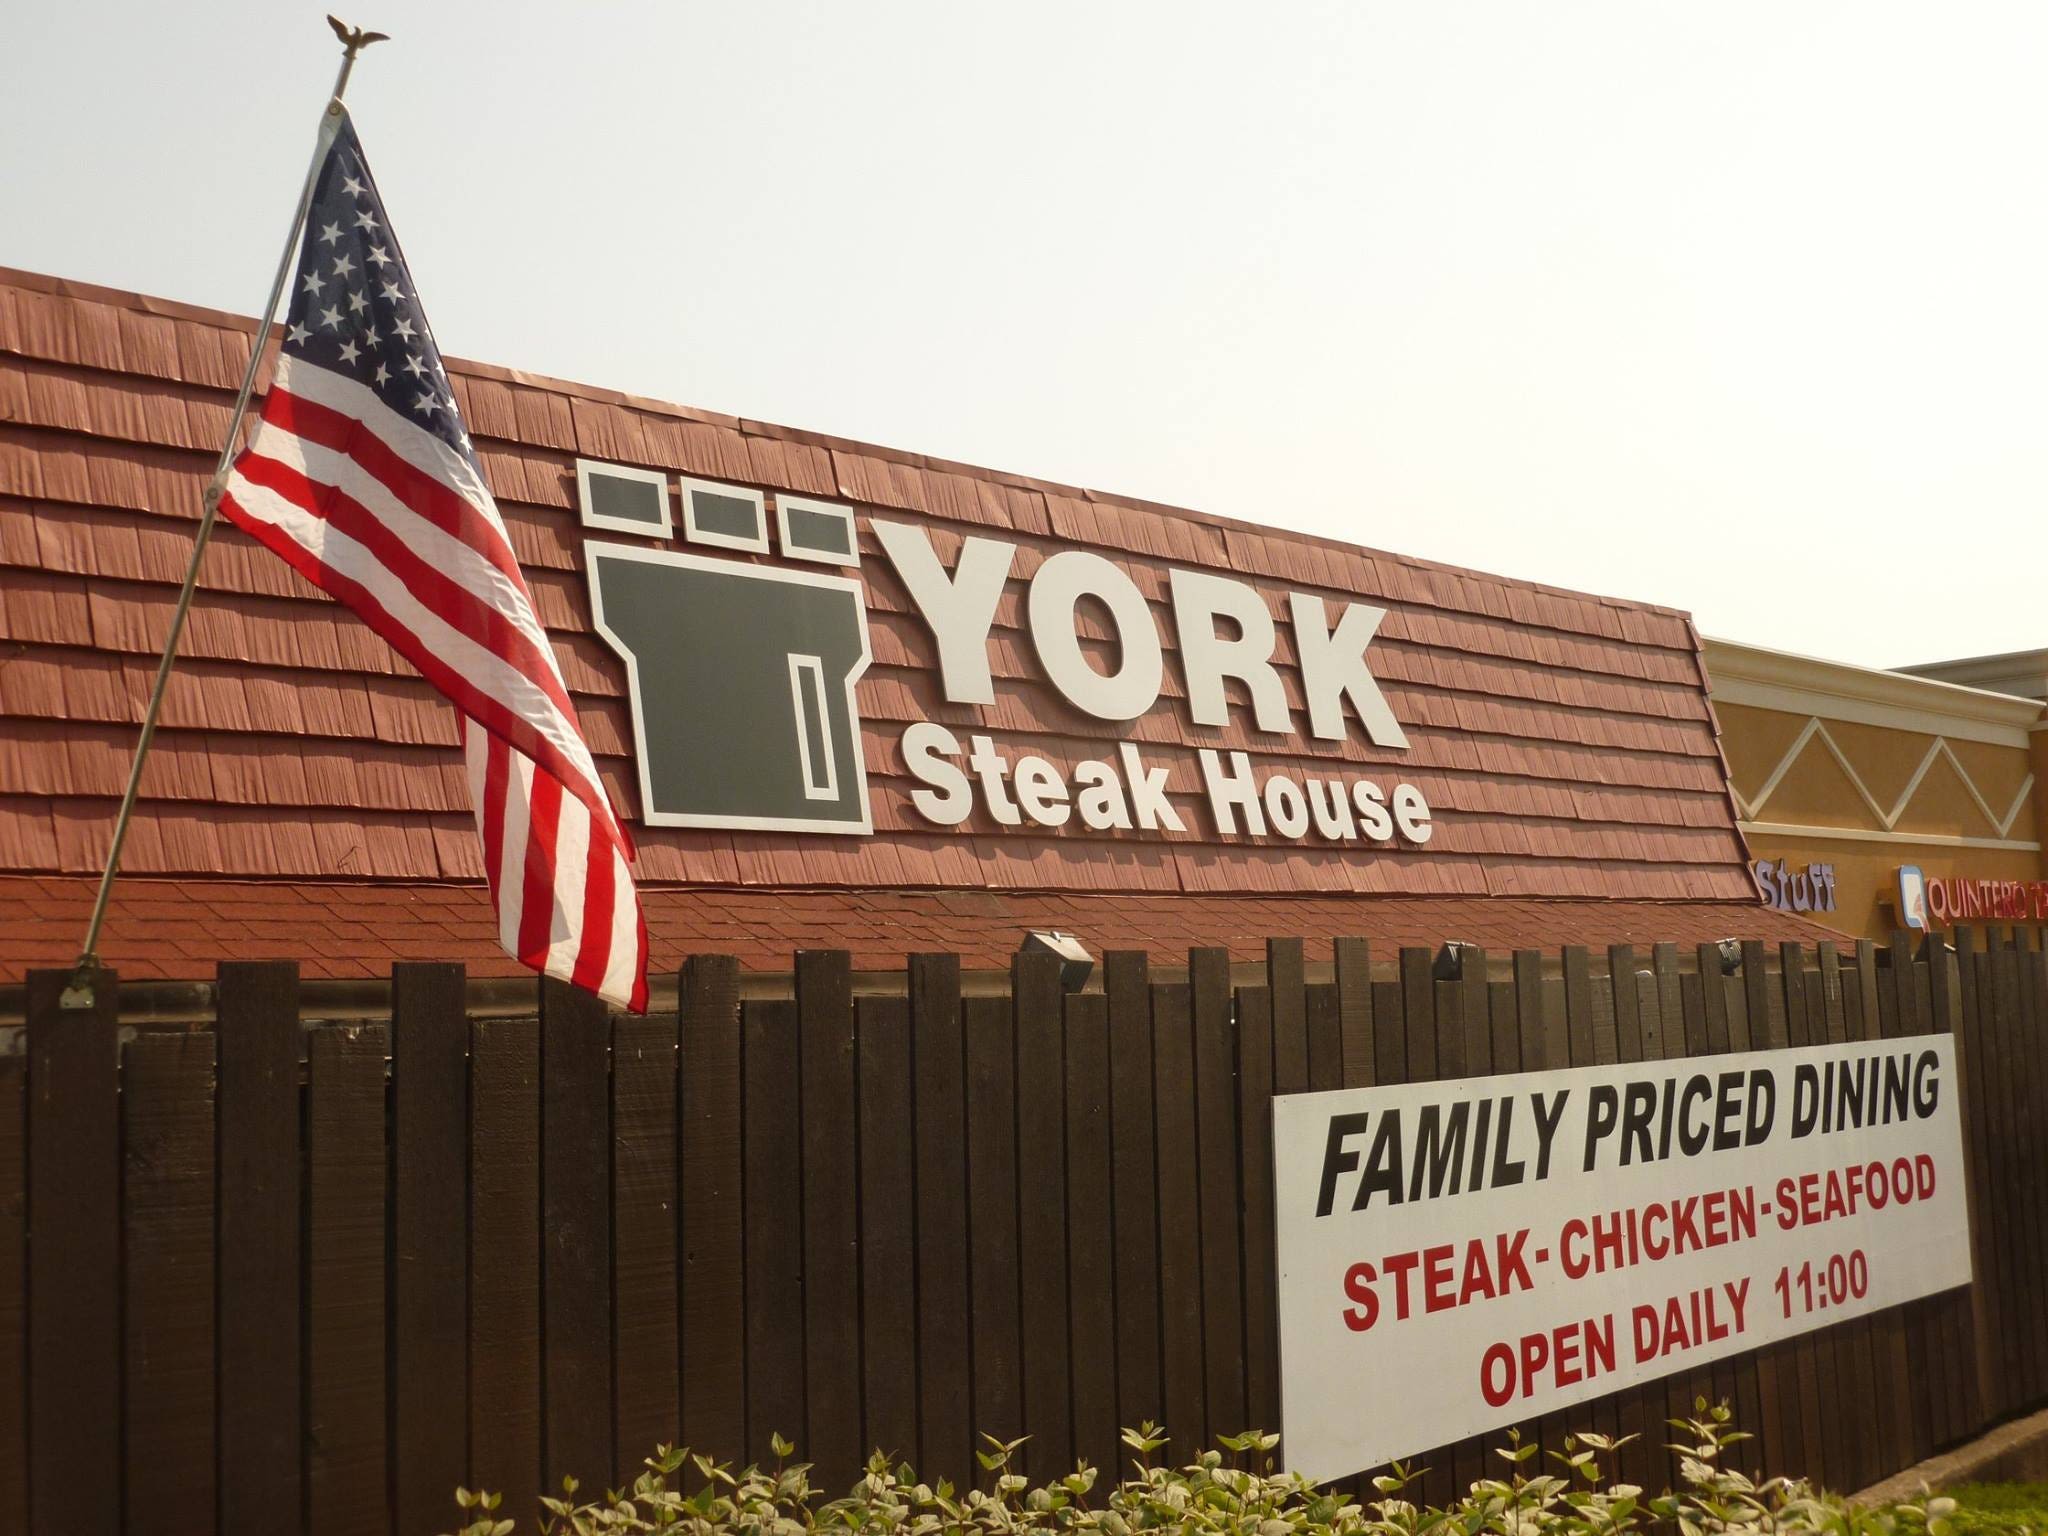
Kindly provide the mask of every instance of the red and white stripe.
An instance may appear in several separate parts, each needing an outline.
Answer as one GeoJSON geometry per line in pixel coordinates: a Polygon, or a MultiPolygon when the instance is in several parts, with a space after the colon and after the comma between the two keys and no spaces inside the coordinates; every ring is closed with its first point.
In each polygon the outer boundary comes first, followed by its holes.
{"type": "Polygon", "coordinates": [[[554,779],[500,740],[464,721],[465,754],[503,947],[527,966],[574,983],[635,1012],[646,1011],[646,933],[630,873],[618,846],[595,832],[590,812],[554,779]]]}
{"type": "Polygon", "coordinates": [[[520,961],[639,1013],[646,1008],[646,938],[628,862],[633,846],[610,806],[492,497],[469,460],[387,407],[368,387],[331,370],[284,355],[249,447],[236,459],[221,501],[221,510],[315,585],[348,605],[461,711],[473,803],[503,944],[520,961]]]}

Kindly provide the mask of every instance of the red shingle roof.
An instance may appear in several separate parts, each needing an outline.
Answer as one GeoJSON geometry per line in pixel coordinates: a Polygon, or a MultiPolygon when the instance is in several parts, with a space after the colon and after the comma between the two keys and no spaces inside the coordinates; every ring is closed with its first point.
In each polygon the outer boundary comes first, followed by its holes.
{"type": "MultiPolygon", "coordinates": [[[[1515,899],[1436,908],[1424,938],[1461,925],[1479,940],[1482,911],[1552,913],[1558,901],[1754,903],[1690,620],[1668,609],[1542,587],[1338,543],[452,360],[453,383],[603,774],[630,821],[639,811],[623,665],[591,630],[572,468],[577,454],[852,503],[859,515],[874,662],[858,686],[877,831],[867,839],[634,827],[652,915],[731,909],[747,889],[763,923],[793,911],[850,923],[902,901],[912,926],[945,906],[911,891],[1120,892],[1133,926],[1152,902],[1180,946],[1197,910],[1229,933],[1263,930],[1237,898],[1284,896],[1291,924],[1373,933],[1372,903],[1306,905],[1304,894],[1515,899]],[[980,819],[942,833],[913,815],[896,738],[919,718],[972,727],[1065,764],[1101,752],[1105,730],[1046,685],[1020,628],[1023,582],[1054,546],[1093,546],[1120,563],[1157,606],[1173,563],[1236,570],[1278,602],[1283,585],[1386,606],[1374,670],[1412,746],[1395,754],[1355,736],[1335,744],[1191,725],[1171,642],[1165,697],[1123,732],[1171,769],[1188,832],[1141,840],[1069,827],[1025,834],[980,819]],[[1398,772],[1424,789],[1438,820],[1427,850],[1346,852],[1216,835],[1199,800],[1194,749],[1243,747],[1289,772],[1398,772]],[[968,533],[994,533],[1020,546],[989,648],[998,701],[979,709],[938,697],[933,643],[865,525],[875,511],[924,526],[945,560],[968,533]],[[659,890],[688,883],[719,886],[717,896],[659,890]]],[[[0,268],[0,872],[84,877],[100,867],[132,742],[253,325],[235,316],[0,268]]],[[[278,910],[324,911],[332,881],[392,881],[407,904],[452,903],[472,926],[479,895],[446,887],[481,876],[449,708],[375,637],[252,541],[224,526],[210,549],[124,862],[130,876],[290,884],[278,910]]],[[[1302,702],[1285,626],[1277,659],[1291,706],[1302,702]]],[[[1039,903],[1012,895],[1000,952],[1039,903]]],[[[143,910],[117,905],[115,931],[143,910]]]]}

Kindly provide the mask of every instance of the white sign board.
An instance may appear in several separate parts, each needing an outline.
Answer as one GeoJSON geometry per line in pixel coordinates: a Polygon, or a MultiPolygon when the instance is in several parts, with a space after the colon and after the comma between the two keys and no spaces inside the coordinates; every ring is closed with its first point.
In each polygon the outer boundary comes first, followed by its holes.
{"type": "Polygon", "coordinates": [[[1741,1351],[1970,1282],[1969,1234],[1953,1040],[1942,1035],[1279,1097],[1274,1106],[1284,1464],[1316,1480],[1339,1477],[1741,1351]]]}

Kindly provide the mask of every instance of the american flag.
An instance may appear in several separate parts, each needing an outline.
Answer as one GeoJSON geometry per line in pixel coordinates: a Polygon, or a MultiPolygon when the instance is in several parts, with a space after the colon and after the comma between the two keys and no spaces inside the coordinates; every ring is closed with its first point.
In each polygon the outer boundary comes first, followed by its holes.
{"type": "Polygon", "coordinates": [[[443,363],[351,122],[344,115],[326,120],[332,139],[316,178],[278,365],[249,446],[235,459],[219,505],[234,522],[355,611],[459,710],[471,794],[502,945],[521,962],[639,1013],[646,1007],[646,933],[628,862],[632,844],[611,808],[456,403],[443,363]]]}

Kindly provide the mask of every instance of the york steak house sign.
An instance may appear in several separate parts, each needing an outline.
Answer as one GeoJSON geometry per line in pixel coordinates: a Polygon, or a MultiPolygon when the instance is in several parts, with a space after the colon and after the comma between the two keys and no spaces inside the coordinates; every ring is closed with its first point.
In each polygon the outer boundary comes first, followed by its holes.
{"type": "MultiPolygon", "coordinates": [[[[584,544],[596,626],[627,666],[645,823],[649,825],[868,835],[874,828],[856,683],[873,658],[851,508],[788,495],[776,499],[773,542],[764,497],[754,491],[684,480],[682,550],[591,540],[584,544]],[[770,565],[746,557],[773,552],[786,562],[770,565]]],[[[898,744],[915,813],[933,828],[958,829],[977,813],[1001,827],[1166,835],[1189,829],[1167,792],[1170,768],[1124,731],[1159,705],[1166,683],[1165,644],[1178,648],[1190,721],[1211,728],[1243,723],[1285,741],[1342,742],[1354,732],[1377,747],[1405,752],[1409,741],[1372,672],[1371,649],[1387,610],[1295,589],[1281,595],[1302,706],[1291,708],[1276,661],[1282,629],[1263,591],[1233,576],[1179,567],[1168,570],[1169,635],[1125,566],[1092,551],[1067,547],[1042,559],[1025,583],[1024,624],[1039,673],[1071,707],[1103,724],[1098,754],[1063,767],[1044,754],[1007,750],[991,736],[924,719],[903,726],[898,744]],[[1104,616],[1115,641],[1113,661],[1089,653],[1082,613],[1104,616]]],[[[1270,765],[1246,751],[1202,746],[1195,755],[1212,834],[1342,844],[1428,844],[1435,828],[1424,792],[1403,778],[1270,765]]],[[[938,690],[949,705],[995,705],[989,650],[999,604],[1020,563],[1017,543],[971,535],[944,561],[923,525],[873,518],[868,527],[936,648],[938,690]]],[[[665,476],[584,463],[578,475],[585,524],[601,529],[673,538],[665,476]]]]}

